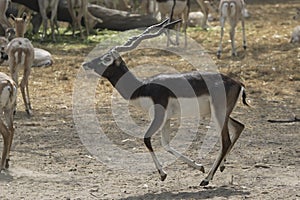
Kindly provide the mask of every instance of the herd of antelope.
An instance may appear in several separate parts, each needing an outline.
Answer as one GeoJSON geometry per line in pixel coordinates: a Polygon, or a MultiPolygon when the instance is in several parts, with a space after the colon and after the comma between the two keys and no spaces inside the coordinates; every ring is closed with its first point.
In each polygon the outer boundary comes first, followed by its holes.
{"type": "MultiPolygon", "coordinates": [[[[144,142],[150,153],[162,181],[166,179],[167,175],[157,157],[151,143],[151,137],[161,129],[162,135],[162,145],[167,151],[191,166],[204,172],[204,167],[170,147],[170,119],[180,116],[181,106],[195,99],[199,107],[199,113],[201,117],[210,116],[217,126],[217,130],[220,134],[221,145],[220,152],[206,178],[200,183],[201,187],[209,184],[218,168],[223,171],[225,167],[224,163],[228,154],[244,129],[244,125],[230,116],[239,98],[242,97],[243,103],[247,106],[245,88],[243,84],[230,78],[225,75],[216,73],[194,72],[178,74],[158,75],[149,79],[141,80],[131,73],[119,52],[131,50],[143,40],[156,37],[165,32],[165,29],[181,23],[186,37],[186,29],[190,19],[200,13],[192,14],[190,0],[160,0],[152,1],[141,1],[141,5],[147,14],[159,12],[162,19],[167,18],[160,23],[147,28],[142,34],[132,38],[123,45],[114,47],[104,55],[89,62],[83,64],[84,69],[91,70],[109,80],[114,87],[118,90],[123,97],[138,107],[145,109],[154,108],[154,116],[150,126],[144,135],[144,142]],[[225,89],[224,93],[226,102],[220,102],[219,97],[209,91],[206,80],[217,86],[213,90],[225,89]],[[192,88],[191,92],[185,88],[186,82],[192,88]],[[173,86],[176,93],[167,87],[169,85],[173,86]],[[127,79],[121,79],[126,73],[127,79]],[[132,86],[137,89],[132,92],[132,86]],[[150,106],[145,108],[145,104],[150,106]]],[[[38,60],[37,54],[43,50],[34,48],[30,40],[25,37],[28,16],[25,13],[18,17],[10,15],[10,21],[5,14],[9,4],[10,0],[0,0],[0,7],[1,14],[0,19],[1,27],[8,31],[6,37],[0,37],[1,56],[0,64],[7,60],[11,77],[0,72],[0,110],[2,117],[0,117],[0,130],[4,142],[1,160],[0,171],[7,169],[9,165],[9,156],[14,134],[13,120],[16,109],[17,88],[20,88],[27,114],[31,117],[32,111],[29,94],[28,84],[31,68],[37,62],[42,62],[42,66],[52,63],[51,56],[45,53],[42,60],[38,60]],[[20,85],[18,83],[18,73],[22,69],[23,75],[20,85]]],[[[209,27],[208,22],[209,14],[213,12],[218,13],[220,18],[221,32],[217,57],[221,59],[225,21],[228,20],[230,27],[230,37],[233,56],[237,56],[235,41],[235,28],[241,22],[243,38],[243,49],[247,48],[244,17],[248,16],[244,0],[195,0],[202,10],[200,26],[205,29],[209,27]]],[[[38,0],[40,13],[43,20],[43,29],[42,40],[46,39],[48,17],[46,11],[51,10],[50,22],[51,30],[51,39],[56,42],[55,30],[58,26],[56,13],[58,8],[59,0],[38,0]]],[[[89,19],[88,7],[88,0],[67,0],[69,12],[72,19],[72,31],[74,36],[76,29],[80,29],[80,36],[84,39],[84,32],[81,25],[81,19],[89,19]]],[[[105,1],[105,3],[116,9],[118,3],[123,3],[125,7],[136,9],[135,4],[125,0],[119,1],[105,1]]],[[[300,25],[294,29],[291,39],[291,43],[300,42],[300,25]]],[[[86,36],[90,35],[87,21],[86,24],[86,36]]],[[[300,9],[294,19],[300,18],[300,9]]],[[[177,35],[175,46],[179,43],[177,35]]],[[[172,42],[169,37],[167,45],[172,42]]]]}

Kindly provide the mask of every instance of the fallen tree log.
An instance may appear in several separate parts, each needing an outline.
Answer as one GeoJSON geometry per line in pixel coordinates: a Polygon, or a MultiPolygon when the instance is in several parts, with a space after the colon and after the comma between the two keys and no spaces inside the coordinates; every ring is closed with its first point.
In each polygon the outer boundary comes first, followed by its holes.
{"type": "MultiPolygon", "coordinates": [[[[106,29],[119,31],[123,31],[136,28],[147,27],[156,23],[158,21],[153,17],[149,15],[132,14],[128,12],[111,9],[106,8],[95,4],[88,4],[88,10],[93,16],[102,20],[102,23],[97,23],[94,28],[99,29],[106,29]]],[[[68,10],[67,4],[67,0],[60,0],[58,10],[57,17],[58,21],[71,22],[72,20],[68,10]]],[[[38,1],[36,0],[12,0],[12,2],[18,3],[24,5],[34,11],[39,12],[38,1]]],[[[84,20],[81,21],[84,23],[84,20]]]]}
{"type": "Polygon", "coordinates": [[[98,23],[95,28],[114,30],[122,31],[132,29],[151,26],[152,25],[156,23],[157,23],[157,19],[149,15],[130,14],[129,12],[110,9],[100,6],[94,4],[90,4],[88,7],[88,11],[94,16],[101,19],[103,21],[102,23],[98,23]]]}

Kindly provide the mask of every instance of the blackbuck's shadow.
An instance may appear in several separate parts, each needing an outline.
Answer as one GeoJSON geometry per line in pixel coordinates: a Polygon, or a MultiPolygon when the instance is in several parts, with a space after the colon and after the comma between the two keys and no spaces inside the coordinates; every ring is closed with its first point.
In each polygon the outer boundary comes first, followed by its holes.
{"type": "Polygon", "coordinates": [[[211,187],[213,186],[205,187],[204,188],[199,186],[199,191],[195,192],[196,191],[188,192],[179,192],[177,193],[173,192],[151,193],[144,194],[139,196],[135,196],[126,198],[120,198],[123,200],[143,200],[164,199],[170,199],[174,200],[187,199],[208,199],[216,197],[221,197],[229,199],[235,196],[240,196],[244,197],[250,195],[250,192],[240,188],[239,186],[231,185],[231,186],[211,187]]]}

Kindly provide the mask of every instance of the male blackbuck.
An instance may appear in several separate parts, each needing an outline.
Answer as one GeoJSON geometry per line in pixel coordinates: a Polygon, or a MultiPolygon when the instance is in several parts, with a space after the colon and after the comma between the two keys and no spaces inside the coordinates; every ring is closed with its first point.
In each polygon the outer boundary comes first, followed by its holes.
{"type": "Polygon", "coordinates": [[[9,156],[12,143],[14,134],[13,120],[13,116],[17,94],[17,87],[15,83],[10,77],[5,74],[1,72],[0,73],[0,116],[1,114],[0,121],[0,131],[3,138],[3,144],[4,142],[1,160],[0,172],[5,169],[9,167],[9,156]],[[4,119],[6,122],[5,124],[3,121],[4,119]]]}
{"type": "Polygon", "coordinates": [[[57,21],[57,12],[58,8],[59,0],[38,0],[40,14],[41,14],[43,22],[43,41],[46,37],[47,33],[48,19],[47,14],[51,12],[50,21],[51,31],[52,41],[56,41],[55,32],[55,24],[57,21]]]}
{"type": "Polygon", "coordinates": [[[129,69],[119,53],[134,49],[142,40],[153,38],[163,33],[165,28],[169,28],[179,21],[171,22],[167,19],[159,24],[151,26],[138,36],[130,38],[124,45],[115,47],[105,54],[83,64],[84,69],[91,70],[109,80],[112,85],[116,88],[122,97],[136,105],[147,110],[151,108],[154,112],[152,122],[144,136],[144,142],[151,155],[162,181],[166,180],[167,174],[163,169],[161,164],[157,158],[151,143],[151,137],[162,127],[162,144],[166,150],[189,165],[198,169],[204,173],[204,167],[187,157],[183,155],[171,147],[169,134],[170,130],[170,118],[182,117],[183,113],[188,115],[184,117],[191,117],[191,113],[185,112],[185,108],[192,113],[198,110],[196,109],[191,109],[191,103],[196,104],[200,111],[195,114],[203,117],[210,116],[215,123],[221,139],[221,147],[220,152],[206,178],[201,182],[201,186],[207,185],[214,175],[218,167],[223,171],[224,169],[224,160],[239,137],[244,128],[243,124],[234,119],[230,116],[241,94],[244,105],[246,103],[246,96],[243,84],[219,73],[194,71],[194,72],[178,74],[161,74],[148,79],[142,80],[136,77],[129,69]],[[231,134],[229,136],[229,126],[231,134]]]}
{"type": "Polygon", "coordinates": [[[219,48],[217,52],[217,57],[219,58],[221,57],[222,49],[222,43],[224,32],[224,28],[227,17],[231,28],[230,31],[230,37],[232,49],[232,54],[233,56],[237,56],[235,44],[235,29],[239,21],[241,21],[242,26],[243,40],[243,47],[246,51],[247,45],[246,43],[245,26],[243,13],[245,4],[243,0],[222,0],[220,1],[219,10],[220,16],[221,32],[219,48]]]}

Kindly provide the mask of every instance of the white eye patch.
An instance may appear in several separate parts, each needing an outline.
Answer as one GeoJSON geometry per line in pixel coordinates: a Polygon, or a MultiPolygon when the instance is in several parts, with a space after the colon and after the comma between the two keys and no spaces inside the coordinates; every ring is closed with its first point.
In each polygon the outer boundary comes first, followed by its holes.
{"type": "Polygon", "coordinates": [[[114,59],[112,55],[111,54],[107,54],[103,56],[101,60],[101,63],[106,66],[110,66],[114,61],[114,59]]]}

